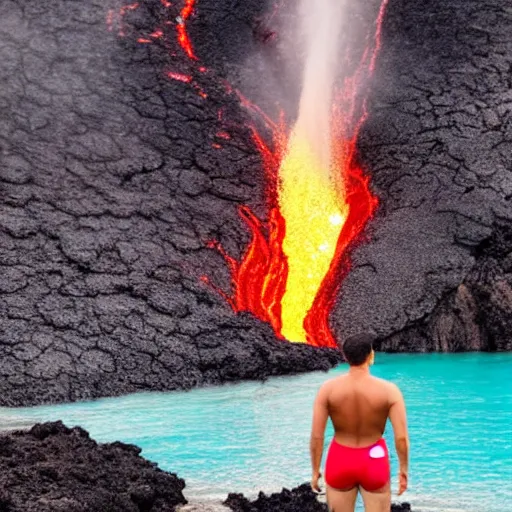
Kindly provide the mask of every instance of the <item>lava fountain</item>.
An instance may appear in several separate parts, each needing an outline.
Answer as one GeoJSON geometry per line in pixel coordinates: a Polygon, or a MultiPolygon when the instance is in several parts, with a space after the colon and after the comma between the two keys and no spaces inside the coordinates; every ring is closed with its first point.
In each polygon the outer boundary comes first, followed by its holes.
{"type": "Polygon", "coordinates": [[[279,169],[278,204],[286,226],[283,247],[288,266],[288,274],[285,292],[281,300],[282,336],[291,341],[307,341],[304,319],[311,308],[335,253],[338,237],[347,218],[349,209],[345,197],[345,184],[337,169],[331,166],[331,108],[342,17],[343,3],[338,0],[319,0],[312,13],[307,1],[303,0],[302,13],[307,50],[302,90],[297,121],[291,132],[285,153],[279,169]]]}
{"type": "MultiPolygon", "coordinates": [[[[277,125],[266,119],[273,132],[273,144],[267,145],[261,135],[253,128],[254,139],[262,155],[267,176],[268,222],[262,222],[245,206],[239,212],[253,235],[240,263],[223,253],[231,271],[235,294],[227,297],[235,311],[249,311],[259,318],[271,324],[278,336],[293,342],[305,342],[317,346],[337,347],[337,343],[329,327],[329,315],[350,265],[347,250],[358,238],[374,212],[378,202],[369,189],[369,182],[356,162],[356,146],[359,130],[366,118],[365,100],[358,97],[359,85],[372,73],[380,44],[380,30],[388,0],[382,0],[377,20],[375,36],[364,52],[360,62],[353,74],[345,77],[340,88],[335,87],[343,4],[338,0],[318,0],[312,13],[303,0],[307,49],[302,90],[297,121],[290,131],[281,123],[277,125]]],[[[216,248],[223,251],[218,244],[212,243],[216,248]]]]}
{"type": "MultiPolygon", "coordinates": [[[[351,67],[348,48],[344,59],[339,55],[341,31],[351,2],[339,0],[317,0],[313,10],[308,0],[301,0],[306,47],[302,87],[297,119],[291,129],[282,120],[274,123],[256,106],[226,83],[227,93],[238,95],[242,104],[262,118],[271,133],[270,142],[252,125],[253,141],[261,154],[266,177],[267,220],[262,221],[246,206],[240,207],[239,212],[251,235],[251,239],[240,261],[227,254],[217,241],[207,243],[222,254],[230,270],[233,289],[229,294],[217,287],[206,275],[201,279],[220,293],[236,312],[247,311],[271,325],[278,337],[294,342],[305,342],[315,346],[337,347],[337,343],[329,327],[329,316],[343,280],[350,268],[349,250],[360,238],[365,226],[379,203],[369,189],[369,180],[357,163],[356,147],[359,131],[366,118],[365,100],[361,93],[361,86],[373,72],[380,45],[381,26],[388,0],[382,0],[374,28],[374,36],[366,35],[367,44],[358,65],[351,67]]],[[[182,0],[178,3],[160,0],[164,11],[179,10],[174,22],[168,21],[148,35],[136,39],[141,44],[149,44],[161,39],[168,44],[166,27],[175,27],[178,45],[198,74],[208,73],[207,68],[200,64],[187,31],[187,21],[194,15],[199,0],[182,0]]],[[[136,3],[123,7],[119,13],[108,11],[107,24],[111,31],[117,18],[120,37],[125,35],[124,15],[140,5],[136,3]]],[[[209,98],[191,75],[168,70],[168,78],[192,85],[203,100],[209,98]]]]}

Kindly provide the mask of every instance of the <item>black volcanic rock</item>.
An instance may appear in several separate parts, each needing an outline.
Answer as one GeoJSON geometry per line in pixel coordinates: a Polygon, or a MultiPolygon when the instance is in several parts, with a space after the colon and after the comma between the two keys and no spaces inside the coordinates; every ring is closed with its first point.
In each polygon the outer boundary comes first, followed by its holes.
{"type": "Polygon", "coordinates": [[[400,352],[409,351],[411,346],[421,349],[452,352],[470,350],[502,351],[510,350],[511,341],[510,334],[512,327],[512,254],[510,250],[512,243],[512,228],[507,224],[498,223],[493,229],[492,234],[481,242],[472,252],[475,262],[462,283],[454,290],[444,296],[430,315],[413,323],[405,329],[378,341],[377,346],[383,350],[400,352]]]}
{"type": "MultiPolygon", "coordinates": [[[[251,502],[241,494],[230,493],[224,504],[230,508],[235,512],[328,512],[327,505],[318,501],[309,484],[304,484],[291,490],[284,489],[279,493],[274,493],[270,495],[266,495],[260,491],[257,499],[251,502]]],[[[407,502],[402,504],[392,504],[391,512],[408,512],[412,509],[407,502]]]]}
{"type": "Polygon", "coordinates": [[[440,0],[417,2],[398,0],[389,3],[382,34],[383,45],[371,87],[368,119],[362,131],[359,143],[361,162],[369,170],[381,207],[367,232],[371,241],[360,245],[354,254],[354,267],[344,283],[341,297],[330,318],[340,336],[371,328],[380,337],[380,349],[397,351],[511,350],[512,344],[509,328],[512,317],[512,272],[506,256],[512,252],[512,239],[504,234],[512,230],[512,91],[510,81],[510,67],[512,63],[512,19],[509,7],[501,0],[470,0],[463,2],[440,0]],[[500,245],[500,254],[480,250],[498,240],[500,245]]]}
{"type": "MultiPolygon", "coordinates": [[[[215,80],[203,76],[208,97],[203,99],[192,85],[167,78],[167,71],[187,73],[192,64],[176,44],[175,26],[162,25],[179,13],[178,1],[167,11],[159,0],[141,1],[136,9],[120,9],[123,2],[50,0],[41,6],[27,0],[5,1],[0,6],[0,272],[0,404],[15,405],[76,400],[143,390],[167,390],[306,371],[329,369],[341,360],[338,353],[277,341],[272,329],[247,314],[235,316],[227,302],[200,278],[205,275],[228,292],[231,283],[223,257],[206,246],[214,238],[232,255],[239,257],[250,237],[238,218],[237,206],[244,201],[262,213],[263,181],[261,161],[245,124],[247,117],[236,98],[215,80]],[[159,26],[171,32],[166,41],[148,45],[136,41],[159,26]],[[231,141],[216,137],[221,128],[230,132],[231,141]],[[221,108],[228,126],[218,123],[221,108]]],[[[189,24],[211,20],[230,9],[228,3],[204,2],[189,24]]],[[[262,4],[254,1],[241,8],[240,16],[249,20],[262,4]]],[[[198,44],[211,52],[212,60],[219,47],[198,44]]],[[[251,49],[240,43],[237,50],[241,57],[251,49]]],[[[229,16],[230,23],[240,24],[240,18],[229,16]]]]}
{"type": "Polygon", "coordinates": [[[118,442],[100,445],[90,438],[87,432],[79,427],[69,429],[60,422],[36,424],[30,431],[9,433],[0,435],[0,511],[8,512],[173,512],[178,505],[186,503],[182,492],[185,482],[174,474],[161,471],[155,465],[140,457],[138,447],[118,442]]]}
{"type": "MultiPolygon", "coordinates": [[[[177,1],[167,10],[159,0],[141,0],[136,8],[119,8],[132,2],[51,0],[41,3],[24,0],[4,0],[0,6],[0,346],[0,404],[15,405],[82,399],[142,390],[165,390],[332,367],[340,354],[279,342],[270,328],[246,314],[235,315],[224,299],[200,280],[203,275],[227,292],[231,282],[224,258],[206,246],[213,238],[238,259],[250,238],[236,211],[239,204],[247,204],[262,218],[266,217],[262,160],[252,140],[247,121],[254,121],[221,79],[237,84],[267,108],[275,96],[295,106],[298,90],[278,74],[284,63],[275,56],[280,36],[272,20],[270,4],[254,0],[241,3],[233,13],[231,1],[201,0],[187,26],[200,61],[210,68],[203,74],[175,43],[176,18],[182,5],[177,1]],[[142,44],[158,27],[167,37],[142,44]],[[168,78],[168,73],[182,73],[180,81],[168,78]]],[[[512,20],[506,6],[498,0],[390,2],[383,29],[383,45],[370,95],[369,116],[359,143],[360,157],[382,202],[380,212],[367,231],[370,239],[355,250],[353,267],[330,319],[339,338],[369,327],[378,334],[382,348],[392,350],[424,350],[511,349],[507,333],[512,311],[510,240],[505,236],[499,258],[479,249],[511,228],[511,101],[509,80],[512,20]]],[[[374,20],[379,1],[360,3],[361,17],[374,20]]],[[[301,76],[294,61],[286,67],[287,76],[301,76]]]]}

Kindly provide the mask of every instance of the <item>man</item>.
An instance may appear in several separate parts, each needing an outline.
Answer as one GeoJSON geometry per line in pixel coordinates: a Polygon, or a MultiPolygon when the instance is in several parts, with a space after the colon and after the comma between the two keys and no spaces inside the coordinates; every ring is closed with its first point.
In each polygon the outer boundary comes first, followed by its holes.
{"type": "Polygon", "coordinates": [[[349,337],[343,345],[343,353],[350,366],[349,372],[327,382],[320,389],[314,403],[312,431],[311,435],[312,489],[319,492],[320,467],[322,456],[327,418],[331,418],[335,432],[327,457],[325,472],[325,479],[327,486],[327,499],[330,512],[353,512],[358,491],[362,494],[366,512],[389,512],[391,503],[389,455],[385,441],[382,437],[388,417],[392,424],[399,463],[399,496],[408,488],[408,459],[409,443],[404,399],[397,385],[371,376],[369,368],[374,363],[373,339],[368,333],[349,337]]]}

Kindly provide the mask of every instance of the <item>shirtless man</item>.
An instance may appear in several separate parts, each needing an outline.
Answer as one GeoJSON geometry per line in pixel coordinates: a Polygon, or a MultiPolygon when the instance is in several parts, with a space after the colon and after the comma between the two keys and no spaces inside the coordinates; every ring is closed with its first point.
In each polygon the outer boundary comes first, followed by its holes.
{"type": "Polygon", "coordinates": [[[409,443],[404,398],[396,385],[371,376],[369,369],[374,360],[372,345],[373,339],[370,335],[362,334],[347,339],[343,346],[343,352],[350,367],[348,373],[328,381],[320,388],[314,404],[310,450],[313,472],[311,485],[314,490],[319,491],[320,467],[324,442],[324,433],[328,416],[332,421],[335,431],[327,457],[325,472],[325,479],[327,486],[327,499],[330,512],[353,512],[358,491],[362,494],[366,512],[389,512],[391,503],[389,453],[383,435],[387,419],[391,420],[399,462],[399,496],[408,488],[408,459],[409,443]]]}

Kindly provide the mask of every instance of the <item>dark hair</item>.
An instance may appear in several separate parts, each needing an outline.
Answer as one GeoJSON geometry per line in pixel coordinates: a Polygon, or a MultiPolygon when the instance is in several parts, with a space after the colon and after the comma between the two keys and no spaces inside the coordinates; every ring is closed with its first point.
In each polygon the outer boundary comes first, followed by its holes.
{"type": "Polygon", "coordinates": [[[373,348],[374,336],[367,333],[361,333],[350,337],[343,343],[342,348],[343,353],[348,363],[352,366],[359,366],[365,363],[373,348]]]}

